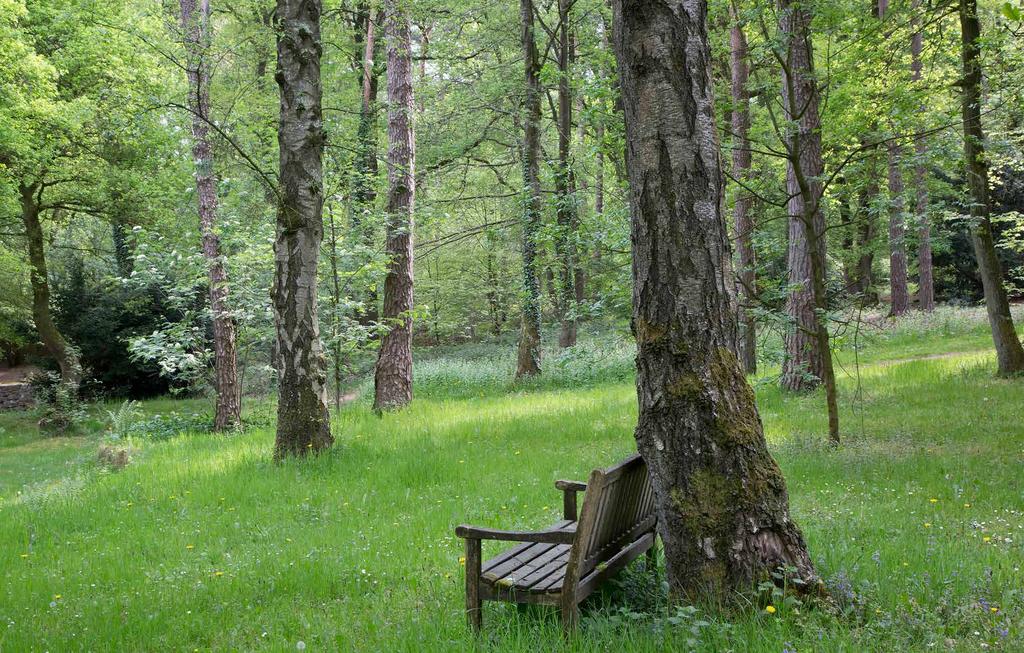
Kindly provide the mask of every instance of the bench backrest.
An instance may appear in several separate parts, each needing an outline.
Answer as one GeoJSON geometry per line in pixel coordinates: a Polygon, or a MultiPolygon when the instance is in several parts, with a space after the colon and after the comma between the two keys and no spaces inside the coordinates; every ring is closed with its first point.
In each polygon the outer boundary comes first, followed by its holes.
{"type": "Polygon", "coordinates": [[[577,564],[576,579],[581,578],[644,534],[652,530],[655,524],[655,508],[654,495],[646,464],[639,455],[635,455],[618,464],[604,469],[594,470],[589,479],[577,527],[577,536],[570,558],[570,565],[577,564]]]}

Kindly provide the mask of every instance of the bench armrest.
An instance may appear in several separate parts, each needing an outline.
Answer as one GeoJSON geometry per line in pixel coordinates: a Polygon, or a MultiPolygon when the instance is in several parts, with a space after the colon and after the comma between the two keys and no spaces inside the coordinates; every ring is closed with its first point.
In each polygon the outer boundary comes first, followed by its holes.
{"type": "Polygon", "coordinates": [[[563,491],[573,491],[577,492],[586,490],[587,484],[582,482],[569,480],[555,480],[555,486],[556,488],[563,491]]]}
{"type": "Polygon", "coordinates": [[[575,531],[554,530],[532,531],[510,531],[491,529],[466,525],[461,525],[455,528],[455,534],[461,538],[477,540],[494,540],[516,542],[531,542],[561,544],[572,544],[575,538],[575,531]]]}
{"type": "Polygon", "coordinates": [[[576,494],[586,490],[588,484],[577,481],[565,480],[555,480],[555,488],[563,491],[563,518],[566,520],[576,521],[578,519],[577,500],[576,494]]]}

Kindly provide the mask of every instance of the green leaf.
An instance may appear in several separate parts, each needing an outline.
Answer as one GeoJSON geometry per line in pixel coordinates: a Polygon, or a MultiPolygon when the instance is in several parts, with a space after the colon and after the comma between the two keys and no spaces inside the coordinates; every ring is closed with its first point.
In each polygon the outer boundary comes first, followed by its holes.
{"type": "Polygon", "coordinates": [[[1020,22],[1022,19],[1022,14],[1021,9],[1015,6],[1010,2],[1005,2],[1001,8],[1003,15],[1010,20],[1020,22]]]}

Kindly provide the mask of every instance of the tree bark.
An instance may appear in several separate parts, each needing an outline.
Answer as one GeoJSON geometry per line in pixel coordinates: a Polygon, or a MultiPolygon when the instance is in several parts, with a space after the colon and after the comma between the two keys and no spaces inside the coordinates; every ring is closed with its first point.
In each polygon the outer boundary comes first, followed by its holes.
{"type": "Polygon", "coordinates": [[[558,0],[559,30],[557,54],[559,71],[557,128],[558,134],[558,168],[555,178],[557,202],[556,218],[558,225],[556,244],[556,253],[558,257],[558,303],[560,324],[559,347],[564,348],[575,346],[577,337],[576,280],[576,237],[575,230],[578,220],[576,202],[572,189],[574,185],[573,172],[570,160],[572,113],[572,97],[570,83],[570,62],[569,9],[574,0],[558,0]]]}
{"type": "Polygon", "coordinates": [[[387,162],[389,188],[388,193],[386,247],[388,267],[384,285],[383,318],[389,328],[382,338],[375,373],[375,411],[401,408],[412,401],[413,388],[412,349],[413,271],[413,238],[415,183],[415,145],[413,118],[415,110],[412,75],[411,36],[408,17],[399,6],[399,0],[385,0],[385,27],[387,46],[388,147],[387,162]]]}
{"type": "Polygon", "coordinates": [[[62,383],[67,387],[72,396],[76,396],[82,379],[82,369],[77,351],[65,339],[54,322],[50,305],[50,293],[43,232],[40,218],[43,186],[40,182],[26,184],[22,183],[19,188],[22,220],[25,232],[30,269],[30,282],[32,290],[32,312],[34,324],[47,352],[56,362],[60,370],[62,383]]]}
{"type": "MultiPolygon", "coordinates": [[[[935,308],[934,278],[932,254],[930,220],[928,210],[927,176],[925,162],[928,150],[926,137],[920,135],[915,141],[915,164],[914,171],[915,213],[919,231],[918,259],[919,277],[918,302],[920,310],[930,312],[935,308]]],[[[920,0],[915,0],[913,7],[915,14],[914,24],[915,28],[911,41],[911,60],[912,81],[913,85],[921,85],[922,69],[923,34],[920,24],[920,19],[917,14],[920,10],[920,0]]],[[[921,106],[918,113],[923,113],[925,106],[921,106]]]]}
{"type": "Polygon", "coordinates": [[[982,282],[988,315],[997,357],[999,375],[1008,376],[1024,373],[1024,351],[1015,331],[1000,263],[997,254],[989,215],[990,209],[988,190],[988,168],[984,148],[984,134],[981,121],[981,85],[982,77],[980,43],[981,33],[976,0],[960,0],[959,10],[962,38],[962,117],[964,136],[964,155],[970,193],[971,236],[982,282]]]}
{"type": "Polygon", "coordinates": [[[811,390],[824,380],[826,351],[821,348],[820,328],[823,323],[817,310],[825,308],[824,297],[816,297],[816,286],[824,287],[824,266],[819,270],[820,280],[814,275],[813,254],[825,261],[824,213],[821,209],[823,163],[821,147],[821,126],[818,108],[819,95],[814,72],[810,29],[811,11],[802,5],[791,4],[789,0],[780,0],[781,28],[786,41],[785,68],[783,72],[783,98],[788,120],[795,124],[789,127],[787,150],[787,181],[789,225],[788,264],[788,284],[792,289],[787,297],[786,312],[794,324],[785,335],[785,356],[781,381],[785,389],[798,392],[811,390]]]}
{"type": "MultiPolygon", "coordinates": [[[[902,148],[895,138],[895,126],[887,145],[888,165],[890,276],[890,316],[899,316],[908,312],[910,303],[908,285],[907,256],[905,238],[905,214],[904,187],[902,169],[902,148]]],[[[888,11],[889,0],[878,0],[877,8],[878,18],[884,20],[888,11]]]]}
{"type": "Polygon", "coordinates": [[[235,323],[229,308],[228,276],[221,253],[216,229],[217,199],[217,182],[213,166],[213,149],[209,134],[210,108],[209,96],[210,70],[207,54],[210,42],[210,0],[180,0],[181,24],[186,53],[186,69],[188,81],[188,105],[192,118],[191,123],[201,245],[209,282],[209,297],[213,326],[216,408],[214,426],[216,430],[229,430],[241,424],[241,388],[238,373],[235,323]]]}
{"type": "Polygon", "coordinates": [[[734,283],[722,199],[723,185],[715,120],[706,19],[706,3],[700,0],[614,0],[615,43],[625,116],[633,250],[633,330],[637,339],[638,447],[649,467],[657,501],[660,534],[664,543],[669,585],[677,599],[713,601],[747,590],[780,567],[791,567],[804,583],[816,583],[815,571],[799,528],[790,518],[784,478],[767,450],[752,390],[733,351],[736,334],[734,283]]]}
{"type": "MultiPolygon", "coordinates": [[[[739,357],[747,374],[756,373],[756,326],[753,312],[756,302],[755,254],[752,242],[754,225],[751,213],[754,198],[741,186],[737,189],[734,207],[734,227],[738,253],[739,337],[739,357]]],[[[747,41],[735,5],[730,3],[731,78],[733,147],[732,158],[733,176],[741,185],[749,180],[751,168],[751,145],[749,137],[750,122],[748,80],[749,75],[748,50],[747,41]]]]}
{"type": "MultiPolygon", "coordinates": [[[[377,47],[376,26],[373,10],[365,5],[361,5],[358,14],[365,28],[358,34],[357,45],[362,44],[362,74],[360,78],[361,104],[357,131],[357,150],[355,160],[355,174],[353,178],[353,195],[352,228],[356,239],[366,251],[358,259],[358,265],[369,265],[370,254],[375,248],[374,225],[372,215],[377,196],[375,185],[379,169],[377,155],[377,112],[376,101],[378,90],[378,75],[375,68],[375,59],[377,47]]],[[[363,310],[358,316],[358,323],[365,327],[371,327],[379,321],[378,294],[375,286],[371,283],[363,292],[363,310]]]]}
{"type": "Polygon", "coordinates": [[[787,147],[788,159],[787,184],[790,195],[790,245],[789,282],[799,286],[791,292],[787,304],[792,306],[797,328],[787,334],[787,356],[783,368],[782,384],[788,390],[799,390],[811,385],[802,365],[791,362],[805,352],[810,352],[806,362],[825,389],[830,443],[836,447],[840,441],[837,391],[827,321],[825,221],[821,205],[824,190],[821,180],[824,168],[822,156],[817,82],[814,76],[810,10],[801,4],[790,4],[789,0],[780,0],[779,5],[782,16],[781,28],[787,39],[787,52],[783,69],[783,96],[788,120],[797,126],[789,128],[787,147]]]}
{"type": "Polygon", "coordinates": [[[320,245],[323,235],[323,204],[322,157],[325,138],[322,121],[320,61],[322,52],[320,30],[321,0],[278,0],[277,72],[275,77],[280,90],[280,114],[278,136],[280,155],[279,194],[275,248],[275,278],[272,292],[279,366],[279,397],[275,457],[300,456],[325,450],[332,445],[327,402],[326,366],[320,339],[317,300],[317,271],[320,245]]]}
{"type": "Polygon", "coordinates": [[[516,378],[538,375],[541,371],[541,337],[540,281],[537,266],[537,242],[541,219],[541,189],[539,175],[541,102],[540,65],[534,34],[533,0],[520,0],[520,14],[526,88],[523,151],[524,202],[522,255],[524,290],[521,329],[518,346],[516,378]]]}

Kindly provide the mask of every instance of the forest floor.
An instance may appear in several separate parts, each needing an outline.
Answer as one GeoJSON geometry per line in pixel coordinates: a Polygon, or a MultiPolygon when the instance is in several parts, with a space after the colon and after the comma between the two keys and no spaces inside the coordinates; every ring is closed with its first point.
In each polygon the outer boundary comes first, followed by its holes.
{"type": "Polygon", "coordinates": [[[552,483],[557,478],[585,479],[590,469],[619,460],[632,451],[636,406],[628,341],[621,333],[586,342],[574,353],[548,356],[544,379],[516,386],[506,376],[515,354],[509,347],[481,346],[422,353],[417,370],[417,401],[406,411],[377,418],[365,393],[334,416],[335,448],[318,459],[274,465],[271,405],[249,401],[249,429],[229,437],[189,431],[206,402],[165,400],[144,403],[132,464],[117,472],[98,466],[95,455],[118,405],[94,406],[79,437],[41,438],[29,413],[0,413],[0,651],[141,650],[278,650],[405,651],[478,649],[500,651],[843,651],[1024,650],[1024,381],[997,379],[982,312],[944,309],[934,316],[915,316],[885,328],[838,335],[844,445],[836,451],[825,445],[826,425],[822,395],[785,396],[776,388],[771,365],[754,380],[767,437],[788,481],[793,513],[835,601],[829,606],[767,596],[739,606],[667,606],[660,584],[638,564],[585,603],[581,630],[563,641],[554,611],[485,604],[484,634],[475,644],[463,621],[462,545],[452,531],[461,522],[508,528],[538,528],[558,519],[561,500],[552,483]]]}

